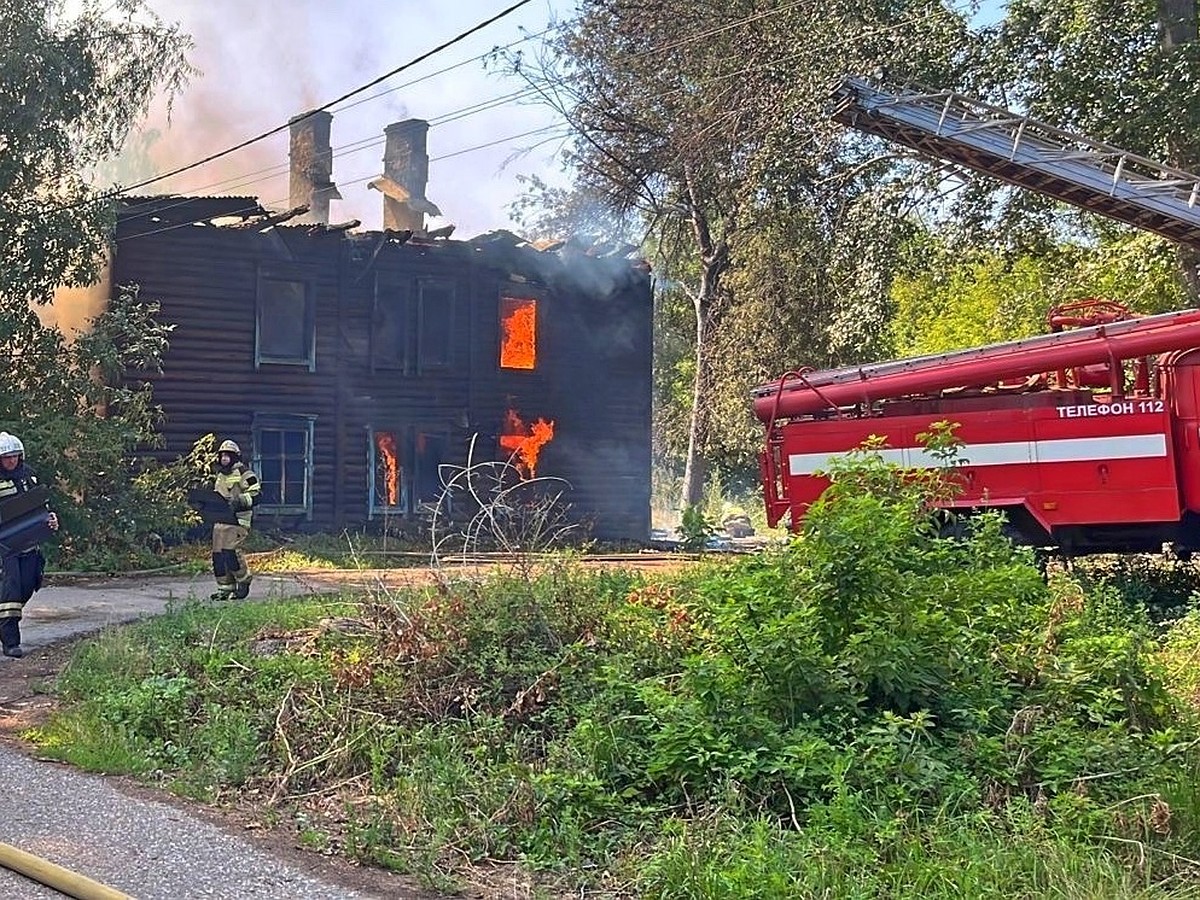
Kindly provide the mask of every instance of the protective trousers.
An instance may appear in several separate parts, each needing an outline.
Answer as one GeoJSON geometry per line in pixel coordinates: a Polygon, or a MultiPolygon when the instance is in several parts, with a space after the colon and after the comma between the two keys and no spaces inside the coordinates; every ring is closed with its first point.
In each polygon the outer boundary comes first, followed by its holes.
{"type": "Polygon", "coordinates": [[[248,536],[249,529],[242,526],[217,523],[213,526],[212,545],[212,568],[218,587],[218,593],[224,593],[232,596],[241,588],[249,585],[251,577],[244,555],[239,549],[248,536]]]}
{"type": "Polygon", "coordinates": [[[22,554],[8,555],[0,558],[0,642],[6,650],[19,646],[21,642],[20,623],[24,606],[36,591],[41,587],[44,571],[45,560],[40,551],[34,550],[22,554]]]}

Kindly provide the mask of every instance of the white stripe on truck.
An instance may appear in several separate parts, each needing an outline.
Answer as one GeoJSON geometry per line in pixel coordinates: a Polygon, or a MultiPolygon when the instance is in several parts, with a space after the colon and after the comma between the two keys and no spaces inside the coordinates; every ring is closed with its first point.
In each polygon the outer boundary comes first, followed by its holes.
{"type": "MultiPolygon", "coordinates": [[[[1143,434],[1100,437],[974,444],[961,446],[955,462],[959,466],[979,467],[1033,463],[1074,462],[1165,457],[1167,453],[1166,435],[1161,434],[1143,434]]],[[[827,470],[831,461],[848,456],[849,452],[821,452],[788,455],[789,475],[804,476],[827,470]]],[[[887,462],[907,468],[932,468],[941,465],[938,459],[920,447],[878,450],[879,455],[887,462]]]]}

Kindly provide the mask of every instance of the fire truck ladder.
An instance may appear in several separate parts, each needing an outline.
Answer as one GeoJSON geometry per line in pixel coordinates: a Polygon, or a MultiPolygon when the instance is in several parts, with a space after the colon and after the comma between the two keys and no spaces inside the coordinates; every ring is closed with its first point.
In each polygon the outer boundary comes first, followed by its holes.
{"type": "Polygon", "coordinates": [[[1200,249],[1200,177],[953,92],[926,93],[877,87],[861,77],[845,79],[835,92],[833,118],[851,127],[905,145],[935,159],[948,161],[1200,249]]]}

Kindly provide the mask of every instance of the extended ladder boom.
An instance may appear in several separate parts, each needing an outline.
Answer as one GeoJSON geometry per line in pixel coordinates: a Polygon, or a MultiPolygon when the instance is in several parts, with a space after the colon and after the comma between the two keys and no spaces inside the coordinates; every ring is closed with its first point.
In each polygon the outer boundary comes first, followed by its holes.
{"type": "Polygon", "coordinates": [[[847,78],[836,91],[833,118],[849,126],[904,145],[936,159],[951,162],[1200,249],[1200,177],[952,92],[927,93],[878,87],[861,78],[847,78]]]}

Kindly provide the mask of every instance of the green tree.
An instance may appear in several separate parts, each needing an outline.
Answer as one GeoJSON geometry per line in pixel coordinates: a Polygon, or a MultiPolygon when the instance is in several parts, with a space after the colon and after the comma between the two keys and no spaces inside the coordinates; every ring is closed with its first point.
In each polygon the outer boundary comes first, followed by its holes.
{"type": "MultiPolygon", "coordinates": [[[[1195,0],[1011,0],[1005,18],[986,35],[985,71],[1003,102],[1052,123],[1149,158],[1194,171],[1200,167],[1200,47],[1197,41],[1197,5],[1195,0]]],[[[1194,303],[1200,294],[1197,251],[1180,247],[1178,268],[1194,303]]]]}
{"type": "Polygon", "coordinates": [[[126,379],[127,370],[154,370],[166,345],[167,329],[155,321],[156,306],[138,299],[136,288],[119,289],[88,331],[73,340],[39,318],[35,308],[50,301],[59,286],[86,286],[95,282],[110,239],[113,207],[88,181],[87,173],[116,153],[160,86],[173,93],[190,72],[183,56],[190,44],[175,27],[164,24],[139,0],[76,3],[73,16],[53,0],[0,0],[0,205],[0,426],[23,436],[38,469],[61,492],[67,539],[82,547],[102,533],[119,542],[137,536],[131,519],[141,514],[130,453],[137,443],[152,439],[155,414],[147,386],[126,379]]]}
{"type": "Polygon", "coordinates": [[[1065,242],[1036,252],[1015,253],[985,248],[966,250],[925,232],[908,245],[907,253],[913,262],[891,287],[896,312],[891,324],[896,351],[902,355],[920,355],[1027,337],[1047,331],[1047,313],[1055,305],[1087,297],[1098,297],[1125,302],[1135,313],[1150,314],[1179,308],[1186,300],[1177,278],[1173,250],[1166,242],[1150,234],[1125,233],[1112,242],[1093,247],[1065,242]]]}
{"type": "Polygon", "coordinates": [[[6,262],[0,270],[0,299],[7,309],[48,302],[58,286],[93,284],[110,231],[112,207],[97,201],[86,176],[90,168],[116,154],[160,85],[173,92],[190,73],[183,56],[190,44],[175,27],[163,24],[141,0],[120,0],[116,3],[83,0],[75,17],[66,17],[62,3],[51,0],[1,0],[0,11],[0,141],[0,256],[6,262]]]}
{"type": "MultiPolygon", "coordinates": [[[[832,241],[864,186],[873,186],[896,160],[878,157],[876,146],[848,138],[825,114],[830,86],[844,74],[888,67],[897,77],[954,83],[970,38],[964,18],[948,4],[921,2],[858,3],[806,0],[781,5],[763,0],[639,3],[622,0],[585,0],[542,61],[512,60],[515,65],[567,119],[577,136],[566,158],[574,174],[576,193],[614,215],[641,224],[672,303],[686,294],[691,302],[690,360],[672,359],[672,375],[689,374],[688,423],[684,437],[682,507],[700,501],[716,426],[713,399],[722,380],[715,342],[730,315],[746,315],[753,306],[739,308],[729,280],[757,231],[797,205],[820,212],[819,236],[832,241]]],[[[886,292],[838,284],[830,308],[842,310],[841,329],[795,336],[797,346],[831,337],[861,346],[855,329],[874,320],[873,337],[887,334],[880,316],[854,308],[854,298],[886,303],[886,292]]],[[[848,259],[879,259],[869,245],[842,246],[813,257],[816,264],[841,252],[848,259]]]]}

